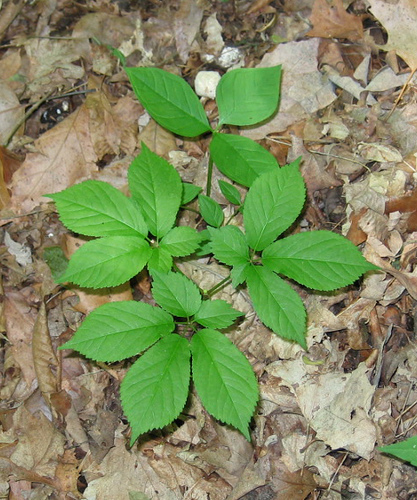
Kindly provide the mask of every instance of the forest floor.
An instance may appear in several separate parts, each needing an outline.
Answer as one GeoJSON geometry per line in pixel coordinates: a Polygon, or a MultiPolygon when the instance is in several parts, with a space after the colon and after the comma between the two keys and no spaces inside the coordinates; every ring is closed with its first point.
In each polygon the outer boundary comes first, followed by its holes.
{"type": "MultiPolygon", "coordinates": [[[[417,69],[417,9],[411,0],[396,3],[385,0],[186,0],[129,2],[125,0],[41,0],[34,2],[8,0],[0,10],[0,206],[1,210],[0,393],[0,497],[16,500],[61,499],[114,500],[209,500],[417,499],[417,472],[413,466],[381,452],[378,447],[414,436],[417,419],[417,355],[415,347],[417,284],[417,93],[413,71],[417,69]],[[373,273],[348,288],[329,294],[312,293],[298,287],[308,312],[307,352],[271,332],[256,318],[244,289],[237,293],[227,287],[219,296],[248,313],[237,329],[227,335],[250,360],[260,383],[260,401],[251,426],[252,442],[208,415],[192,390],[184,415],[169,427],[147,434],[129,449],[129,426],[120,405],[119,386],[131,362],[100,365],[69,351],[56,350],[76,332],[85,315],[104,302],[127,299],[151,301],[149,281],[144,274],[132,284],[96,293],[55,284],[45,258],[49,247],[59,247],[69,256],[80,242],[61,225],[53,204],[42,195],[60,191],[85,179],[99,179],[125,191],[127,169],[143,143],[175,165],[185,180],[203,184],[202,167],[207,160],[208,138],[187,142],[156,125],[135,97],[127,77],[112,49],[122,51],[129,66],[156,66],[181,76],[192,86],[199,71],[214,71],[222,75],[230,68],[283,65],[279,113],[260,127],[230,130],[258,141],[283,165],[300,156],[309,198],[300,225],[308,229],[326,229],[344,234],[383,272],[373,273]]],[[[189,262],[199,280],[222,273],[220,266],[208,259],[189,262]]],[[[217,116],[213,99],[202,98],[208,116],[217,116]]],[[[219,191],[217,201],[226,204],[219,191]]]]}

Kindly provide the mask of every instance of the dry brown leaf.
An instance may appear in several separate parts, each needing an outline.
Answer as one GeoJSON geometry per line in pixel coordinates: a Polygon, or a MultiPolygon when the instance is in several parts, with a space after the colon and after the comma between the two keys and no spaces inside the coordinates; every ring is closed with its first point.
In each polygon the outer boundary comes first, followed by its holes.
{"type": "Polygon", "coordinates": [[[26,94],[33,102],[45,95],[50,91],[54,91],[58,88],[63,89],[69,88],[78,80],[83,79],[85,73],[82,65],[72,64],[80,59],[80,54],[75,41],[66,37],[56,39],[48,38],[26,37],[23,43],[26,53],[26,57],[19,71],[20,76],[27,79],[26,94]]]}
{"type": "Polygon", "coordinates": [[[31,342],[36,316],[36,312],[31,306],[25,295],[25,290],[21,291],[11,291],[6,289],[6,293],[4,311],[6,320],[7,336],[12,345],[11,350],[14,359],[21,369],[28,391],[34,390],[35,386],[36,375],[34,367],[31,342]]]}
{"type": "Polygon", "coordinates": [[[58,367],[58,362],[53,347],[49,331],[45,303],[42,301],[34,327],[32,343],[32,347],[34,366],[37,377],[39,387],[49,405],[49,394],[57,392],[57,377],[51,372],[51,367],[58,367]]]}
{"type": "Polygon", "coordinates": [[[152,118],[139,135],[139,141],[144,142],[152,151],[161,156],[167,156],[169,152],[177,149],[175,138],[173,134],[159,125],[152,118]]]}
{"type": "Polygon", "coordinates": [[[341,185],[343,183],[330,172],[327,169],[325,157],[312,154],[305,149],[303,139],[296,136],[292,136],[292,146],[288,156],[288,162],[293,161],[302,156],[303,160],[301,164],[301,172],[305,180],[308,192],[312,194],[317,190],[341,185]]]}
{"type": "Polygon", "coordinates": [[[96,87],[96,92],[87,95],[85,104],[89,111],[90,117],[90,123],[89,121],[91,139],[98,158],[102,158],[107,154],[118,154],[120,142],[119,128],[115,122],[112,111],[112,107],[105,92],[96,87]]]}
{"type": "Polygon", "coordinates": [[[47,419],[43,413],[37,412],[33,415],[26,409],[25,405],[21,405],[16,411],[13,417],[13,430],[19,440],[15,450],[10,458],[17,465],[42,475],[54,477],[55,472],[59,456],[64,452],[64,448],[65,438],[57,429],[55,425],[47,419]]]}
{"type": "Polygon", "coordinates": [[[388,41],[386,45],[379,47],[386,51],[395,51],[397,55],[401,57],[413,71],[417,70],[417,32],[416,28],[417,22],[417,4],[415,0],[368,0],[372,14],[381,22],[388,34],[388,41]]]}
{"type": "Polygon", "coordinates": [[[23,120],[24,114],[24,107],[20,105],[20,103],[14,91],[5,83],[0,81],[0,144],[7,145],[16,125],[23,120]]]}
{"type": "Polygon", "coordinates": [[[11,179],[12,173],[18,169],[20,165],[20,162],[15,155],[8,150],[2,146],[0,146],[0,210],[7,206],[10,201],[10,195],[8,190],[6,184],[11,179]]]}
{"type": "Polygon", "coordinates": [[[15,172],[10,187],[12,194],[11,207],[18,213],[30,211],[42,201],[44,194],[60,191],[72,185],[82,178],[88,178],[92,172],[97,170],[95,163],[98,159],[94,149],[90,132],[90,115],[87,107],[83,105],[75,111],[75,112],[35,141],[36,153],[29,153],[19,170],[15,172]]]}
{"type": "Polygon", "coordinates": [[[358,41],[362,39],[363,35],[362,21],[360,17],[346,12],[342,0],[315,0],[310,18],[313,28],[307,34],[308,36],[326,38],[339,38],[348,39],[352,41],[358,41]]]}
{"type": "Polygon", "coordinates": [[[417,190],[415,190],[409,195],[403,196],[398,198],[394,198],[387,201],[385,205],[385,213],[389,214],[393,212],[400,212],[401,214],[410,213],[410,215],[406,223],[406,229],[409,233],[417,230],[417,190]]]}
{"type": "Polygon", "coordinates": [[[314,480],[314,475],[307,469],[300,470],[295,472],[290,472],[282,466],[272,474],[271,482],[274,486],[275,492],[275,500],[302,499],[306,498],[316,490],[317,486],[314,480]]]}
{"type": "Polygon", "coordinates": [[[95,92],[87,95],[86,101],[86,105],[90,112],[90,119],[89,128],[93,144],[98,158],[101,158],[107,154],[118,154],[122,151],[131,155],[137,146],[138,125],[137,124],[140,112],[143,108],[138,102],[129,97],[124,97],[118,100],[115,106],[112,105],[113,99],[107,87],[103,84],[102,79],[89,77],[89,88],[95,90],[95,92]]]}
{"type": "Polygon", "coordinates": [[[71,493],[74,498],[82,498],[82,495],[78,493],[77,483],[79,475],[78,463],[79,463],[75,455],[75,449],[69,449],[64,452],[63,457],[58,457],[58,463],[55,474],[56,479],[59,485],[59,491],[64,492],[71,493]]]}

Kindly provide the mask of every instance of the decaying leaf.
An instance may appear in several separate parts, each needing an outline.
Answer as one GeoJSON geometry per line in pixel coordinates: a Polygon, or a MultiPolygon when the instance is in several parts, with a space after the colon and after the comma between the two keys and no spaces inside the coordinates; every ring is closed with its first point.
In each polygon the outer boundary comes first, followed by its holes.
{"type": "Polygon", "coordinates": [[[38,138],[34,144],[37,152],[29,153],[19,170],[15,172],[10,187],[12,194],[11,207],[19,213],[31,210],[40,203],[44,194],[60,191],[84,178],[88,178],[91,173],[97,169],[95,163],[98,158],[94,150],[91,136],[89,132],[90,116],[88,108],[82,104],[74,113],[38,138]]]}
{"type": "Polygon", "coordinates": [[[40,390],[48,402],[49,394],[57,392],[58,388],[56,374],[52,374],[51,367],[57,368],[58,362],[53,348],[48,326],[46,308],[44,302],[42,302],[34,327],[32,343],[34,366],[40,390]]]}
{"type": "Polygon", "coordinates": [[[362,39],[363,33],[362,22],[360,17],[345,11],[342,0],[315,0],[310,18],[313,28],[306,34],[311,37],[334,38],[339,38],[348,39],[352,41],[357,41],[362,39]]]}
{"type": "Polygon", "coordinates": [[[379,47],[386,51],[395,51],[408,65],[414,72],[417,68],[417,53],[416,49],[417,43],[417,32],[416,28],[417,18],[417,5],[415,0],[396,0],[392,1],[384,0],[368,0],[372,14],[381,22],[388,34],[388,41],[386,45],[379,47]]]}

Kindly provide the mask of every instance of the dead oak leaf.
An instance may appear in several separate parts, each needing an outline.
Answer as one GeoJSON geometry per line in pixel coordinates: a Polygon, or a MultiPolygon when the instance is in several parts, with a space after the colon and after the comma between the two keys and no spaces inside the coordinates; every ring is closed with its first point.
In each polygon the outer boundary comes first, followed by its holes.
{"type": "Polygon", "coordinates": [[[311,37],[332,38],[339,38],[348,39],[352,41],[357,41],[362,39],[363,35],[362,19],[358,16],[349,13],[344,9],[342,0],[315,0],[310,18],[313,28],[306,34],[311,37]]]}
{"type": "Polygon", "coordinates": [[[417,70],[417,53],[416,49],[417,43],[417,32],[416,28],[417,22],[417,3],[413,0],[368,0],[371,12],[379,21],[388,33],[388,41],[386,45],[379,47],[385,51],[393,51],[405,61],[412,71],[417,70]]]}
{"type": "Polygon", "coordinates": [[[98,170],[95,162],[99,159],[94,149],[90,132],[90,112],[84,104],[68,117],[35,141],[34,145],[36,149],[36,153],[29,153],[20,168],[14,173],[10,187],[12,193],[11,208],[19,213],[26,211],[30,211],[42,201],[44,194],[60,191],[72,185],[84,177],[89,177],[92,172],[98,170]]]}

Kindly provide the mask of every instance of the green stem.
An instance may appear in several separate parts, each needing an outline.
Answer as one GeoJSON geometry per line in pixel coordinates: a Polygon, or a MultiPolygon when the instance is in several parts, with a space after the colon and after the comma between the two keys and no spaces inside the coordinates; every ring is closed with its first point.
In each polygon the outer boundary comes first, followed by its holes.
{"type": "Polygon", "coordinates": [[[210,298],[213,295],[219,291],[223,288],[227,286],[232,281],[230,277],[227,277],[222,280],[217,284],[207,291],[206,291],[205,295],[210,298]]]}

